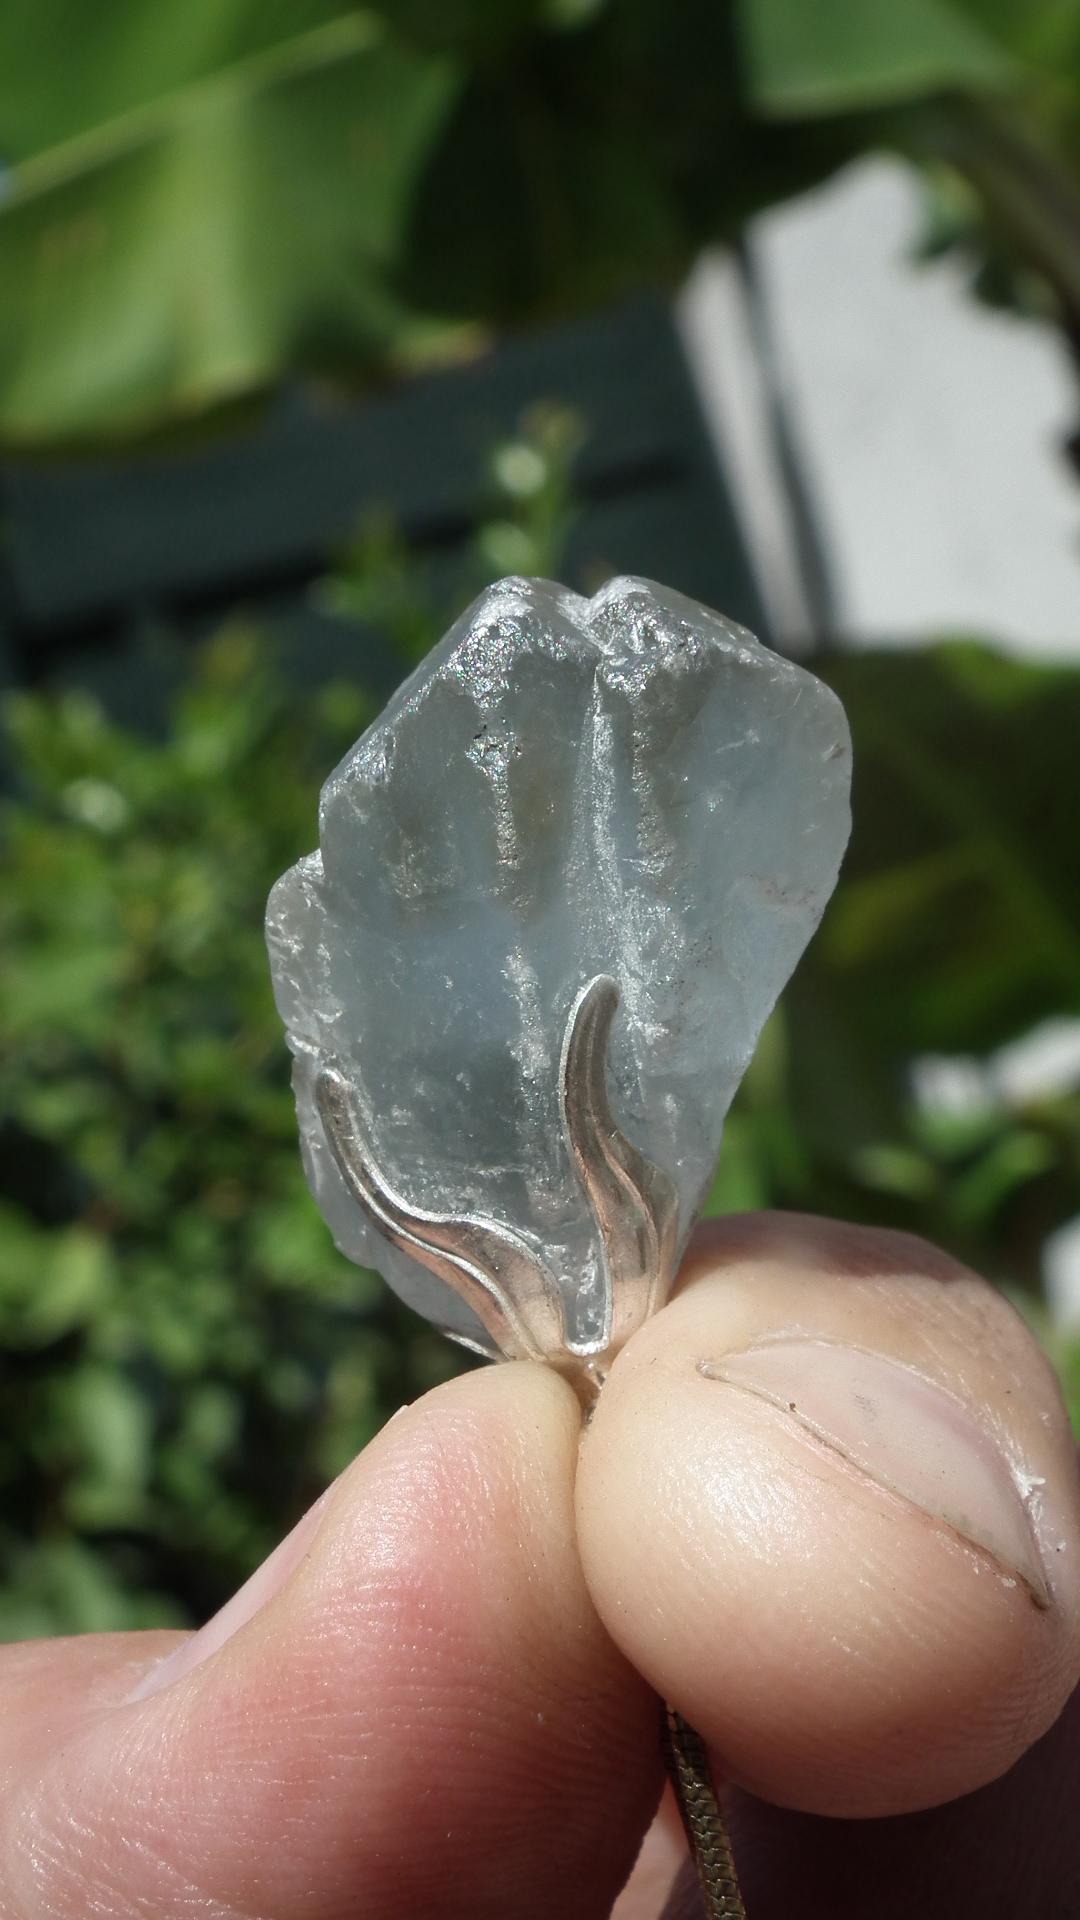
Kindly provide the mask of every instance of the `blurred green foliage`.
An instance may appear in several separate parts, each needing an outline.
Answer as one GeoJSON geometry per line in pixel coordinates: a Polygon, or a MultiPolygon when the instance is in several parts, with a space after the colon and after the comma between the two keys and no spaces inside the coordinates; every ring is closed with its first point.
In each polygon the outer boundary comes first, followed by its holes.
{"type": "Polygon", "coordinates": [[[117,730],[85,695],[12,699],[9,720],[24,797],[5,812],[7,879],[0,919],[5,1170],[0,1291],[0,1482],[10,1582],[0,1600],[0,1633],[95,1627],[133,1619],[175,1618],[175,1596],[197,1613],[250,1563],[376,1423],[409,1363],[377,1335],[349,1344],[341,1332],[372,1312],[375,1282],[338,1259],[306,1201],[296,1155],[295,1124],[258,930],[268,882],[312,837],[317,783],[371,714],[362,692],[338,686],[299,706],[264,664],[254,634],[237,626],[205,650],[178,697],[168,738],[159,745],[117,730]]]}
{"type": "Polygon", "coordinates": [[[1051,1021],[1080,1017],[1080,873],[1075,856],[1076,739],[1080,736],[1080,668],[1020,663],[974,643],[954,642],[912,651],[832,655],[813,662],[846,704],[854,741],[853,835],[837,892],[755,1058],[730,1124],[713,1202],[724,1208],[778,1203],[922,1232],[1014,1292],[1038,1321],[1046,1236],[1080,1213],[1080,1086],[1076,1072],[1010,1075],[1000,1069],[1000,1052],[1051,1021]]]}
{"type": "MultiPolygon", "coordinates": [[[[261,925],[267,892],[275,877],[315,840],[319,785],[376,710],[361,686],[345,683],[300,693],[275,670],[262,634],[237,623],[177,669],[177,691],[166,737],[158,742],[117,728],[85,693],[14,695],[6,710],[19,794],[2,808],[4,883],[0,905],[0,1565],[0,1637],[198,1618],[209,1612],[398,1405],[460,1365],[462,1357],[337,1254],[303,1184],[282,1030],[272,1003],[261,925]]],[[[453,592],[464,601],[488,579],[496,552],[537,573],[553,568],[575,422],[550,409],[492,458],[490,510],[453,592]]],[[[442,629],[442,613],[385,529],[372,526],[327,592],[381,626],[407,668],[442,629]]]]}
{"type": "MultiPolygon", "coordinates": [[[[0,994],[5,1010],[0,1278],[0,1546],[9,1575],[0,1598],[0,1636],[201,1617],[218,1603],[317,1491],[400,1403],[458,1366],[461,1358],[334,1250],[302,1180],[283,1038],[270,995],[260,924],[269,884],[314,838],[318,785],[373,711],[361,687],[287,688],[254,631],[233,625],[183,667],[167,737],[156,743],[118,729],[82,694],[16,696],[8,715],[21,792],[4,810],[6,882],[0,907],[0,994]]],[[[908,653],[845,655],[814,663],[845,699],[856,743],[855,836],[825,923],[768,1029],[731,1116],[711,1209],[781,1205],[901,1226],[933,1237],[1009,1288],[1050,1338],[1038,1291],[1042,1248],[1049,1231],[1080,1213],[1080,1091],[1074,1083],[1020,1097],[991,1069],[995,1051],[1048,1017],[1080,1014],[1080,884],[1073,846],[1080,670],[1020,665],[971,643],[908,653]],[[944,1103],[921,1092],[917,1062],[964,1053],[976,1096],[944,1103]]],[[[552,572],[567,515],[566,465],[575,423],[550,411],[492,461],[492,509],[474,544],[458,600],[505,563],[552,572]]],[[[379,624],[409,666],[443,627],[445,612],[388,528],[373,525],[322,590],[338,608],[379,624]]],[[[1080,1347],[1059,1341],[1055,1351],[1080,1414],[1080,1347]]]]}
{"type": "MultiPolygon", "coordinates": [[[[679,277],[705,240],[738,238],[749,215],[870,149],[893,148],[920,164],[932,192],[926,246],[965,249],[982,293],[1047,313],[1080,341],[1080,0],[429,0],[192,0],[171,9],[139,1],[7,0],[0,26],[0,445],[37,449],[119,440],[239,413],[286,375],[366,381],[477,350],[501,330],[679,277]]],[[[314,840],[318,785],[373,712],[363,686],[287,687],[256,631],[239,622],[175,669],[176,698],[163,740],[126,733],[79,693],[18,695],[7,715],[18,790],[3,812],[5,883],[0,905],[0,1556],[0,1636],[201,1618],[395,1407],[457,1364],[456,1355],[332,1249],[301,1177],[285,1050],[269,991],[260,921],[270,882],[314,840]]],[[[855,841],[828,920],[765,1036],[732,1115],[712,1206],[800,1206],[924,1231],[1009,1287],[1047,1334],[1038,1283],[1046,1235],[1080,1213],[1080,1091],[1070,1082],[1022,1091],[995,1067],[996,1051],[1045,1019],[1080,1016],[1080,889],[1074,847],[1080,672],[1010,663],[973,644],[815,661],[847,703],[856,744],[855,841]]],[[[491,506],[452,600],[504,571],[558,572],[575,423],[551,411],[492,459],[491,506]]],[[[380,629],[409,668],[445,626],[447,594],[428,590],[391,525],[370,522],[321,593],[337,613],[380,629]]],[[[1080,1412],[1080,1348],[1059,1340],[1055,1352],[1080,1412]]]]}
{"type": "Polygon", "coordinates": [[[32,448],[142,433],[245,404],[287,372],[368,379],[478,349],[495,331],[678,278],[704,242],[737,236],[751,212],[801,189],[867,149],[894,148],[923,165],[935,191],[930,243],[968,248],[984,291],[1038,305],[1080,339],[1080,0],[595,0],[376,0],[366,9],[325,0],[190,0],[172,8],[146,1],[9,0],[0,13],[0,374],[0,441],[32,448]]]}

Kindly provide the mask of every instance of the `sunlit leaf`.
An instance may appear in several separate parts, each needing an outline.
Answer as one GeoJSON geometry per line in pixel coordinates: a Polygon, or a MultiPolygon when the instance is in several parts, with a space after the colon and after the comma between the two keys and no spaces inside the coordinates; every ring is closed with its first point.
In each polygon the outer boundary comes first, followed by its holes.
{"type": "MultiPolygon", "coordinates": [[[[203,2],[203,31],[166,32],[138,86],[138,60],[128,40],[131,71],[118,77],[106,59],[100,90],[105,117],[57,144],[28,151],[11,172],[0,211],[0,430],[12,441],[129,432],[149,422],[205,409],[264,386],[288,364],[361,366],[378,355],[405,350],[425,324],[403,307],[392,287],[414,178],[458,88],[454,66],[445,56],[416,53],[391,42],[374,16],[353,9],[286,35],[280,8],[273,45],[258,8],[233,6],[224,34],[214,31],[214,7],[203,2]]],[[[5,95],[40,71],[45,48],[56,50],[46,12],[0,81],[0,141],[5,95]]],[[[149,40],[155,14],[132,4],[113,23],[119,36],[141,26],[149,40]]],[[[54,103],[57,124],[80,120],[73,100],[54,103]]],[[[100,46],[101,25],[76,37],[100,46]]]]}
{"type": "Polygon", "coordinates": [[[739,0],[738,10],[754,99],[768,112],[789,114],[860,110],[952,87],[995,87],[1016,80],[1018,70],[999,41],[983,30],[960,0],[813,0],[739,0]]]}

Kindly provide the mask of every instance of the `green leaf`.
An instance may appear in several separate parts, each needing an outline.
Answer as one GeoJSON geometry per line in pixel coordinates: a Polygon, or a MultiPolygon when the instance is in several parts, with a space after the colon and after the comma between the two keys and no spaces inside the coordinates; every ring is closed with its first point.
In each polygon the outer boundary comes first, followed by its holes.
{"type": "Polygon", "coordinates": [[[777,115],[833,113],[867,109],[955,87],[978,89],[1005,86],[1017,78],[1017,68],[999,41],[986,32],[957,0],[796,0],[739,0],[738,15],[753,99],[762,110],[777,115]]]}
{"type": "Polygon", "coordinates": [[[1051,1015],[1080,1011],[1080,877],[1070,796],[1075,790],[1075,742],[1080,732],[1080,671],[1005,660],[988,649],[956,643],[914,653],[834,657],[821,668],[844,702],[852,725],[855,754],[854,831],[843,879],[812,953],[850,996],[849,1015],[865,1023],[864,1037],[901,1055],[927,1051],[983,1053],[1051,1015]]]}
{"type": "Polygon", "coordinates": [[[761,1151],[752,1119],[740,1112],[730,1117],[725,1127],[723,1149],[715,1178],[703,1210],[705,1217],[761,1209],[769,1204],[772,1191],[769,1168],[761,1151]]]}
{"type": "Polygon", "coordinates": [[[341,0],[195,0],[181,7],[160,8],[141,0],[97,0],[91,22],[80,0],[9,0],[0,11],[0,146],[8,163],[20,161],[206,78],[240,60],[270,50],[344,14],[341,0]],[[58,58],[58,50],[78,44],[79,60],[58,58]]]}
{"type": "Polygon", "coordinates": [[[135,1384],[116,1369],[89,1363],[62,1385],[66,1431],[64,1437],[87,1480],[93,1478],[120,1488],[139,1488],[145,1483],[149,1465],[151,1426],[149,1407],[135,1384]]]}
{"type": "Polygon", "coordinates": [[[952,1202],[957,1215],[975,1228],[991,1224],[1005,1201],[1016,1191],[1052,1169],[1055,1158],[1051,1141],[1030,1128],[1014,1127],[1004,1132],[955,1185],[952,1202]]]}
{"type": "Polygon", "coordinates": [[[4,1250],[0,1275],[0,1338],[12,1351],[44,1347],[85,1326],[106,1309],[114,1279],[114,1266],[108,1241],[85,1227],[75,1226],[52,1233],[44,1231],[18,1207],[0,1201],[0,1245],[4,1250]]]}
{"type": "MultiPolygon", "coordinates": [[[[125,110],[56,145],[31,153],[15,167],[0,215],[0,432],[17,442],[131,432],[161,418],[176,419],[262,389],[288,365],[360,367],[389,352],[408,353],[429,336],[428,323],[404,307],[393,289],[415,177],[458,90],[454,62],[394,45],[371,15],[352,10],[268,47],[256,23],[244,45],[235,6],[230,64],[208,70],[209,28],[196,58],[193,41],[154,69],[161,91],[130,104],[131,89],[110,73],[99,91],[109,107],[130,101],[125,110]]],[[[7,80],[8,95],[46,65],[40,27],[7,80]]],[[[211,20],[215,0],[194,10],[211,20]]]]}
{"type": "Polygon", "coordinates": [[[8,1033],[19,1041],[34,1028],[46,1028],[56,1036],[69,1031],[73,1036],[88,1033],[96,1027],[104,1009],[111,1003],[120,980],[125,956],[114,943],[95,945],[88,943],[76,949],[42,949],[34,971],[13,970],[7,989],[8,1033]]]}
{"type": "Polygon", "coordinates": [[[39,1285],[32,1300],[27,1318],[27,1329],[39,1341],[53,1339],[79,1325],[85,1325],[104,1310],[114,1278],[111,1250],[104,1237],[76,1225],[46,1240],[47,1256],[43,1261],[39,1285]]]}
{"type": "MultiPolygon", "coordinates": [[[[1046,1018],[1080,1014],[1080,874],[1075,855],[1075,742],[1080,724],[1080,670],[1025,664],[978,646],[953,644],[915,652],[845,655],[814,663],[842,697],[851,721],[854,749],[853,839],[820,933],[783,998],[788,1056],[785,1086],[773,1096],[806,1151],[807,1168],[775,1157],[767,1163],[770,1202],[916,1230],[950,1248],[983,1273],[1037,1287],[1046,1232],[1080,1212],[1080,1135],[1073,1101],[1027,1103],[1021,1115],[1003,1099],[975,1112],[939,1113],[918,1103],[912,1068],[921,1055],[962,1053],[981,1061],[1046,1018]]],[[[731,1117],[743,1121],[754,1112],[745,1083],[731,1117]]]]}
{"type": "Polygon", "coordinates": [[[1056,1334],[1051,1330],[1042,1329],[1047,1335],[1047,1345],[1062,1382],[1066,1402],[1075,1434],[1080,1440],[1080,1338],[1074,1330],[1056,1334]]]}
{"type": "Polygon", "coordinates": [[[954,4],[979,27],[1024,60],[1061,76],[1080,59],[1080,0],[954,0],[954,4]]]}
{"type": "Polygon", "coordinates": [[[134,1593],[118,1576],[106,1555],[71,1537],[22,1545],[0,1541],[5,1569],[5,1586],[0,1592],[0,1641],[39,1638],[54,1635],[188,1625],[182,1610],[160,1593],[134,1593]]]}

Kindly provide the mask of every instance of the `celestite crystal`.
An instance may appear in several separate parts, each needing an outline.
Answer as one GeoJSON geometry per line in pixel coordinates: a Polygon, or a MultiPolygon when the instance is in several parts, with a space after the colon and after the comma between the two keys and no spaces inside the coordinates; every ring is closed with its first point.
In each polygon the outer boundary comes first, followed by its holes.
{"type": "Polygon", "coordinates": [[[283,875],[270,896],[267,931],[277,1003],[289,1035],[306,1174],[339,1247],[354,1260],[377,1267],[403,1298],[448,1330],[489,1350],[497,1338],[468,1304],[478,1271],[506,1296],[536,1294],[522,1314],[532,1330],[501,1342],[509,1352],[550,1344],[560,1314],[566,1343],[580,1351],[613,1349],[634,1319],[611,1306],[612,1276],[637,1264],[673,1266],[712,1179],[727,1110],[767,1016],[818,922],[835,880],[849,828],[849,737],[840,703],[820,682],[715,613],[642,579],[615,579],[589,600],[550,582],[512,578],[491,587],[459,620],[328,779],[322,794],[319,849],[283,875]],[[350,1176],[340,1141],[347,1136],[382,1188],[350,1176]],[[575,1074],[589,1096],[576,1124],[566,1090],[575,1074]]]}

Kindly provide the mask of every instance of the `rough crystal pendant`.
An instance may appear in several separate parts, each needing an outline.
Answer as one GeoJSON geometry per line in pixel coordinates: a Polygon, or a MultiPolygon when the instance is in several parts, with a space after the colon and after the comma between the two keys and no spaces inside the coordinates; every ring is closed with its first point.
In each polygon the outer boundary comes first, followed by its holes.
{"type": "MultiPolygon", "coordinates": [[[[849,746],[843,710],[825,686],[714,613],[641,579],[616,579],[588,601],[545,581],[507,579],[488,590],[460,619],[325,783],[318,850],[281,877],[268,902],[267,933],[277,1002],[289,1036],[306,1174],[337,1242],[456,1339],[493,1358],[531,1358],[560,1368],[588,1402],[624,1341],[664,1300],[715,1168],[725,1115],[769,1012],[823,912],[848,837],[849,746]]],[[[667,1709],[667,1760],[709,1916],[737,1920],[744,1914],[731,1849],[700,1739],[674,1709],[667,1709]]]]}
{"type": "Polygon", "coordinates": [[[329,778],[322,794],[319,850],[296,864],[272,890],[266,926],[277,1002],[289,1036],[306,1174],[338,1244],[349,1257],[378,1268],[400,1295],[455,1338],[492,1357],[543,1359],[594,1390],[621,1344],[664,1299],[715,1168],[726,1113],[772,1005],[821,917],[849,834],[849,739],[839,701],[808,673],[709,610],[641,579],[616,579],[589,600],[549,582],[508,578],[489,589],[458,621],[329,778]]]}

